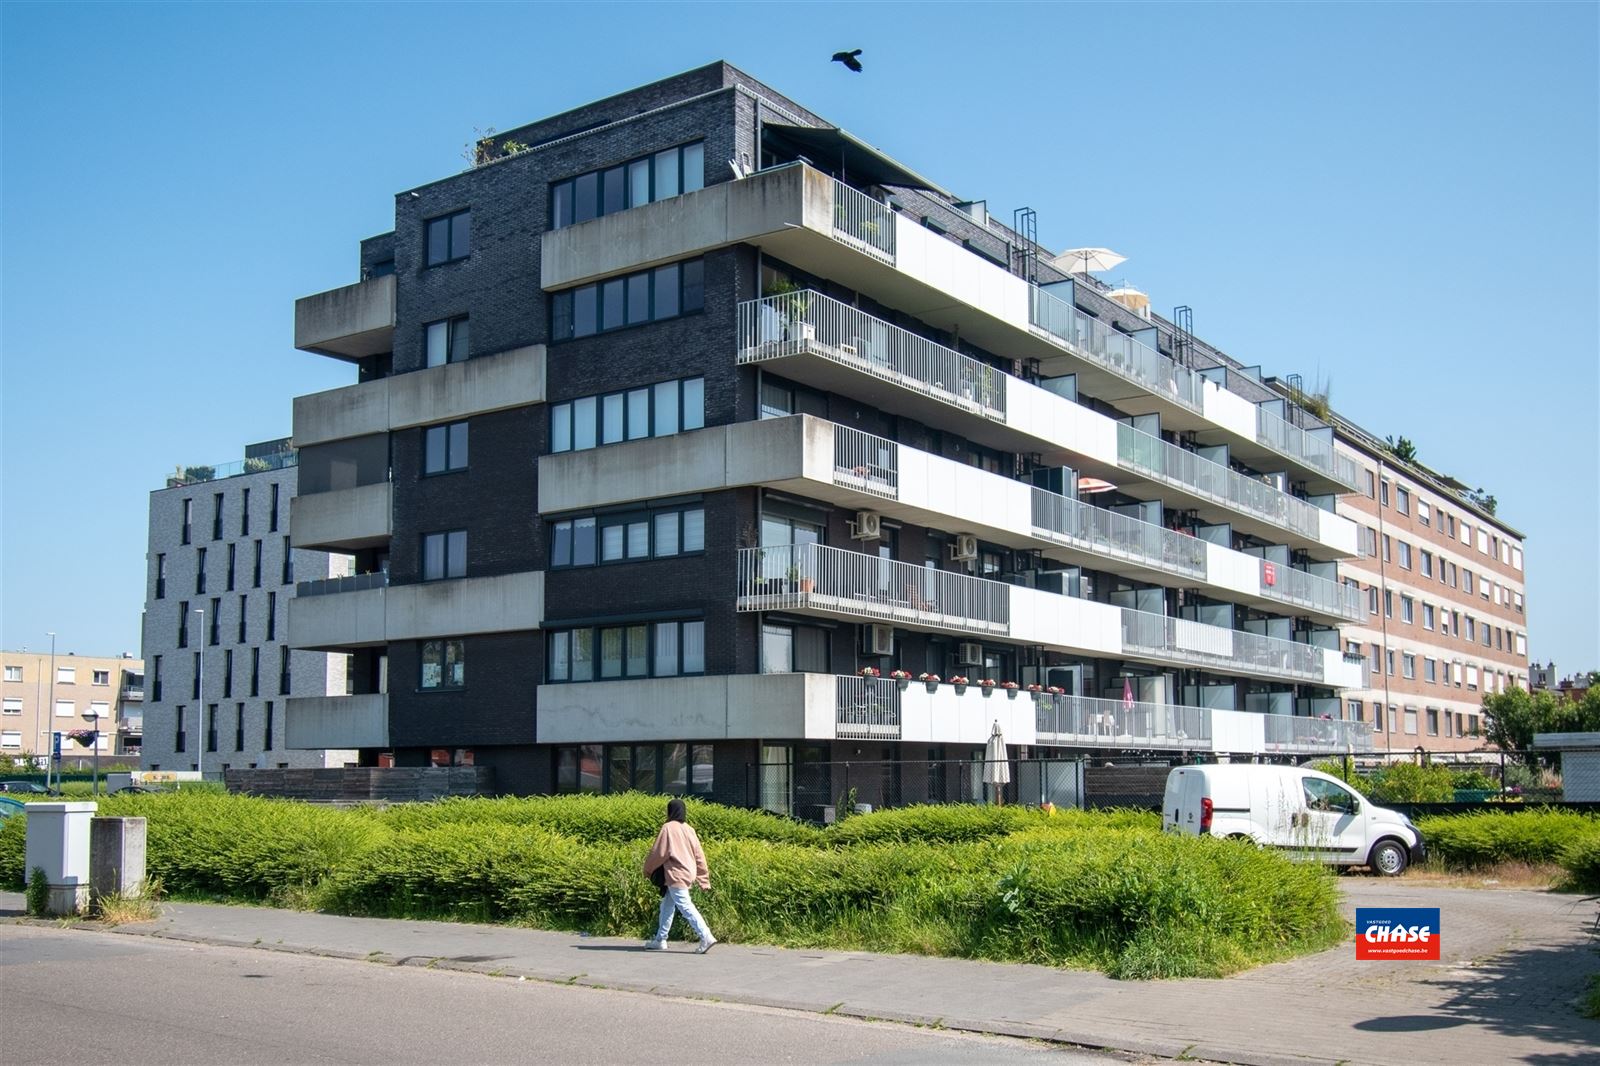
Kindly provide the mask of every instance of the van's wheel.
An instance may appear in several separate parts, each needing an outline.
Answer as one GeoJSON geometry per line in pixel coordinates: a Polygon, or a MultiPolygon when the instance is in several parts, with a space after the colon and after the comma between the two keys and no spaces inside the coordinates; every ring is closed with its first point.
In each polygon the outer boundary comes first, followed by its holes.
{"type": "Polygon", "coordinates": [[[1392,839],[1385,839],[1376,844],[1369,855],[1368,864],[1376,874],[1386,877],[1395,877],[1403,873],[1409,865],[1408,850],[1398,842],[1392,839]]]}

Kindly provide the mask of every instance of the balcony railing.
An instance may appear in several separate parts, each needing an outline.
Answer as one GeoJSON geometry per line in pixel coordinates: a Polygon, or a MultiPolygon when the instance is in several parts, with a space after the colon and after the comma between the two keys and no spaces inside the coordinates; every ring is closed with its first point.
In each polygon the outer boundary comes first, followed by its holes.
{"type": "Polygon", "coordinates": [[[775,295],[739,304],[739,363],[749,363],[807,353],[824,358],[940,401],[998,421],[1005,421],[1007,377],[1003,371],[874,317],[820,293],[809,290],[775,295]]]}
{"type": "Polygon", "coordinates": [[[1123,559],[1166,571],[1203,579],[1206,574],[1205,543],[1194,537],[1087,504],[1034,486],[1032,493],[1032,522],[1036,535],[1100,554],[1123,559]]]}
{"type": "Polygon", "coordinates": [[[1119,421],[1117,429],[1118,467],[1207,498],[1232,509],[1246,513],[1312,538],[1318,537],[1320,529],[1320,509],[1262,481],[1252,478],[1139,430],[1119,421]]]}
{"type": "Polygon", "coordinates": [[[1113,700],[1081,696],[1041,693],[1033,695],[1039,741],[1044,744],[1101,745],[1120,747],[1153,747],[1209,749],[1212,735],[1210,710],[1206,708],[1113,700]]]}
{"type": "Polygon", "coordinates": [[[385,570],[368,573],[297,582],[295,595],[303,597],[353,592],[388,587],[388,574],[385,570]]]}
{"type": "Polygon", "coordinates": [[[886,263],[894,264],[896,255],[895,222],[890,208],[869,196],[834,179],[834,207],[833,236],[886,263]]]}
{"type": "Polygon", "coordinates": [[[1330,435],[1328,439],[1312,434],[1282,418],[1262,405],[1257,405],[1257,442],[1277,452],[1320,470],[1334,480],[1353,490],[1359,489],[1359,474],[1357,464],[1349,457],[1336,452],[1330,435]]]}
{"type": "Polygon", "coordinates": [[[899,739],[901,735],[900,685],[889,680],[856,676],[837,676],[836,681],[836,736],[841,739],[899,739]]]}
{"type": "Polygon", "coordinates": [[[1036,287],[1030,288],[1030,323],[1038,330],[1069,348],[1077,355],[1124,379],[1197,412],[1202,408],[1202,378],[1158,352],[1036,287]]]}
{"type": "Polygon", "coordinates": [[[1265,745],[1268,751],[1297,752],[1359,751],[1372,751],[1374,747],[1372,723],[1367,723],[1273,714],[1263,715],[1265,722],[1265,745]]]}
{"type": "Polygon", "coordinates": [[[1360,589],[1298,569],[1261,560],[1260,594],[1264,597],[1314,610],[1326,614],[1334,614],[1351,621],[1360,621],[1365,615],[1360,589]]]}
{"type": "Polygon", "coordinates": [[[298,451],[290,450],[272,453],[264,456],[247,458],[215,466],[201,465],[187,466],[167,479],[167,487],[178,487],[267,471],[296,467],[298,463],[298,451]]]}
{"type": "Polygon", "coordinates": [[[1010,585],[816,544],[803,544],[740,549],[738,567],[739,609],[748,610],[821,609],[946,630],[1003,635],[1009,632],[1010,585]]]}
{"type": "Polygon", "coordinates": [[[898,496],[898,443],[852,428],[834,424],[834,483],[889,498],[898,496]]]}
{"type": "Polygon", "coordinates": [[[1122,608],[1122,635],[1124,650],[1217,667],[1228,672],[1248,670],[1315,681],[1322,681],[1324,662],[1321,649],[1311,645],[1128,608],[1122,608]]]}

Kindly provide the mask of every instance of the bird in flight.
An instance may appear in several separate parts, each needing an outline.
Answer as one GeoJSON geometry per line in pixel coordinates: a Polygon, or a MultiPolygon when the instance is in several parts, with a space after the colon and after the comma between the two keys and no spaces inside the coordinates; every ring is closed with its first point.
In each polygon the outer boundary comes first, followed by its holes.
{"type": "Polygon", "coordinates": [[[839,62],[853,72],[862,72],[863,68],[858,58],[862,53],[862,49],[856,49],[852,51],[842,51],[835,53],[832,57],[832,61],[839,62]]]}

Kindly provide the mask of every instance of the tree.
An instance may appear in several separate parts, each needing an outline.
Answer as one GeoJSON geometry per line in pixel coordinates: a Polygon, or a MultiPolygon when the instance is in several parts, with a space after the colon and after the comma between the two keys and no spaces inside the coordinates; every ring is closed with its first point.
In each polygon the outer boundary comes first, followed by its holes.
{"type": "Polygon", "coordinates": [[[1487,493],[1481,488],[1466,493],[1467,499],[1489,514],[1494,515],[1497,509],[1497,500],[1495,496],[1487,493]]]}
{"type": "Polygon", "coordinates": [[[1397,441],[1395,437],[1391,436],[1386,438],[1386,447],[1398,460],[1409,463],[1415,463],[1417,459],[1417,450],[1414,443],[1404,436],[1400,436],[1397,441]]]}
{"type": "Polygon", "coordinates": [[[1484,735],[1489,742],[1506,751],[1522,752],[1524,761],[1530,766],[1538,765],[1538,757],[1527,754],[1532,745],[1534,736],[1539,733],[1600,731],[1600,688],[1591,688],[1581,701],[1568,700],[1550,691],[1530,692],[1513,686],[1502,693],[1485,695],[1483,702],[1484,735]]]}

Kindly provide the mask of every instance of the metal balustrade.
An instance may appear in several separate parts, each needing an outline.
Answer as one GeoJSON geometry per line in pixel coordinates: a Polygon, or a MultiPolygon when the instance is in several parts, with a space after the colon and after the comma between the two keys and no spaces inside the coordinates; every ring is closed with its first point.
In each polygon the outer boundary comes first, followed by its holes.
{"type": "Polygon", "coordinates": [[[1032,491],[1032,519],[1035,535],[1107,556],[1123,559],[1166,571],[1202,579],[1206,576],[1206,544],[1196,538],[1127,516],[1085,504],[1075,499],[1034,487],[1032,491]]]}
{"type": "Polygon", "coordinates": [[[1361,621],[1365,616],[1364,606],[1360,589],[1289,566],[1261,561],[1260,594],[1264,597],[1299,606],[1327,614],[1334,614],[1351,621],[1361,621]]]}
{"type": "Polygon", "coordinates": [[[890,498],[898,497],[898,464],[899,444],[849,427],[834,424],[834,467],[833,480],[835,484],[890,498]]]}
{"type": "Polygon", "coordinates": [[[1320,536],[1320,509],[1262,481],[1252,478],[1119,421],[1117,426],[1118,467],[1148,478],[1180,488],[1241,512],[1252,515],[1311,538],[1320,536]]]}
{"type": "Polygon", "coordinates": [[[1001,370],[891,324],[811,289],[774,295],[739,304],[738,363],[751,363],[805,353],[824,358],[973,413],[999,421],[1005,421],[1008,375],[1001,370]]]}
{"type": "Polygon", "coordinates": [[[835,237],[888,264],[894,264],[896,256],[895,222],[891,208],[862,192],[833,179],[834,204],[833,233],[835,237]]]}
{"type": "Polygon", "coordinates": [[[1208,708],[1115,700],[1066,694],[1035,693],[1036,728],[1040,744],[1130,747],[1155,747],[1208,750],[1212,736],[1211,713],[1208,708]]]}
{"type": "Polygon", "coordinates": [[[901,686],[890,680],[857,676],[836,676],[836,736],[840,739],[899,739],[901,735],[901,686]]]}
{"type": "Polygon", "coordinates": [[[1373,725],[1368,723],[1273,714],[1262,715],[1265,720],[1265,746],[1268,751],[1316,753],[1334,751],[1369,752],[1374,750],[1373,725]]]}
{"type": "Polygon", "coordinates": [[[1202,377],[1169,358],[1035,286],[1030,286],[1030,323],[1038,331],[1070,348],[1073,353],[1122,378],[1197,412],[1202,408],[1202,377]]]}
{"type": "Polygon", "coordinates": [[[360,591],[377,588],[386,588],[388,584],[388,574],[384,571],[296,582],[296,596],[304,597],[360,591]]]}
{"type": "Polygon", "coordinates": [[[1251,671],[1321,682],[1324,671],[1324,660],[1321,648],[1299,642],[1266,636],[1129,608],[1122,608],[1122,636],[1124,650],[1216,667],[1225,672],[1251,671]]]}
{"type": "Polygon", "coordinates": [[[822,609],[930,628],[997,635],[1008,634],[1011,585],[816,544],[801,544],[739,549],[738,556],[738,608],[744,610],[822,609]]]}
{"type": "Polygon", "coordinates": [[[1322,471],[1334,480],[1353,490],[1359,489],[1359,470],[1354,460],[1335,451],[1331,433],[1325,439],[1287,421],[1262,405],[1257,405],[1257,442],[1279,453],[1322,471]]]}

